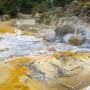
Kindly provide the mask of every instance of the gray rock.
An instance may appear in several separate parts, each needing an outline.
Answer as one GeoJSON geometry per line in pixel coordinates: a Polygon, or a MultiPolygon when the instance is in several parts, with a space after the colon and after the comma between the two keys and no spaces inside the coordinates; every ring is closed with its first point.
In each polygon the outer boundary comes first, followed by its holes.
{"type": "Polygon", "coordinates": [[[41,14],[37,13],[35,15],[35,22],[37,23],[41,23],[41,20],[40,15],[41,14]]]}
{"type": "Polygon", "coordinates": [[[63,36],[68,33],[74,33],[76,31],[69,25],[64,25],[60,27],[56,27],[55,31],[57,36],[63,36]]]}
{"type": "Polygon", "coordinates": [[[74,28],[73,28],[69,25],[62,25],[64,26],[56,27],[55,31],[56,35],[56,39],[57,39],[61,42],[65,42],[63,40],[63,36],[64,36],[69,33],[72,34],[74,34],[75,31],[74,28]]]}
{"type": "Polygon", "coordinates": [[[56,33],[53,31],[49,33],[44,36],[43,37],[44,40],[51,42],[56,40],[56,33]]]}

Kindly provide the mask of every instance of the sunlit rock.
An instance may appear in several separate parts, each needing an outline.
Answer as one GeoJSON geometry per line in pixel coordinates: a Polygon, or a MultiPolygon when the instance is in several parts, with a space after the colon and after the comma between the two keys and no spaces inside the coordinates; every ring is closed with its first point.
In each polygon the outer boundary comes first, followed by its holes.
{"type": "Polygon", "coordinates": [[[41,14],[37,13],[35,15],[35,22],[37,23],[41,23],[41,20],[40,15],[41,14]]]}
{"type": "Polygon", "coordinates": [[[74,28],[69,25],[64,25],[56,27],[55,31],[56,35],[56,40],[60,40],[58,41],[62,43],[63,42],[66,40],[63,41],[63,36],[66,36],[64,35],[71,33],[69,34],[73,34],[75,32],[74,28]]]}
{"type": "Polygon", "coordinates": [[[58,90],[73,89],[78,90],[88,86],[90,84],[89,75],[90,77],[89,71],[90,73],[90,67],[89,65],[90,63],[89,59],[90,53],[83,53],[63,52],[56,52],[56,55],[58,55],[58,59],[55,55],[50,56],[42,54],[37,56],[31,56],[17,57],[9,59],[6,61],[4,61],[0,62],[0,89],[3,90],[7,90],[5,89],[12,90],[16,90],[14,89],[20,90],[18,89],[31,90],[55,90],[53,89],[58,90]]]}
{"type": "Polygon", "coordinates": [[[6,24],[6,25],[1,23],[0,26],[0,33],[7,33],[7,32],[11,33],[15,33],[15,28],[11,26],[6,24]]]}
{"type": "Polygon", "coordinates": [[[44,36],[43,35],[43,39],[50,42],[51,40],[51,42],[56,40],[56,33],[53,31],[51,31],[51,32],[47,34],[44,36]]]}
{"type": "Polygon", "coordinates": [[[56,27],[55,31],[57,36],[62,36],[68,33],[74,33],[76,31],[73,29],[74,28],[69,25],[62,25],[64,26],[56,27]]]}

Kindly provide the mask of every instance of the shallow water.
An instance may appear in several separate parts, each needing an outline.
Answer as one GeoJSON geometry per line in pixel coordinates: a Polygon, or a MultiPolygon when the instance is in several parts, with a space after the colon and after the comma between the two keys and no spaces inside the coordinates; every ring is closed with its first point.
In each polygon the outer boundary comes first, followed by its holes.
{"type": "Polygon", "coordinates": [[[16,21],[16,28],[15,30],[16,34],[7,33],[3,34],[0,35],[0,59],[5,59],[10,57],[23,56],[35,54],[37,55],[41,53],[48,54],[52,53],[50,52],[52,51],[48,51],[47,48],[51,48],[52,47],[56,49],[56,51],[65,51],[69,50],[75,52],[81,51],[85,51],[90,52],[90,33],[89,28],[86,27],[82,25],[79,25],[79,29],[80,28],[83,30],[84,36],[87,40],[88,41],[82,44],[84,45],[78,46],[73,46],[65,43],[55,42],[48,42],[48,44],[47,46],[43,40],[42,36],[48,33],[49,30],[49,33],[52,29],[49,27],[48,29],[47,26],[41,25],[42,26],[38,25],[37,25],[39,29],[43,29],[41,30],[39,30],[39,31],[36,35],[37,36],[31,36],[21,35],[19,35],[23,33],[21,32],[24,32],[17,28],[20,26],[23,27],[21,26],[26,25],[32,26],[33,24],[33,28],[35,24],[36,25],[34,20],[19,20],[21,21],[16,21]],[[35,37],[38,36],[40,37],[35,37]]]}
{"type": "Polygon", "coordinates": [[[85,47],[79,46],[80,47],[76,46],[72,46],[64,43],[59,43],[49,42],[48,45],[45,44],[42,38],[37,38],[34,36],[21,36],[23,35],[18,36],[13,34],[8,33],[4,35],[2,35],[0,36],[1,40],[0,41],[0,59],[3,59],[11,57],[19,56],[23,56],[33,54],[35,54],[36,51],[38,55],[39,53],[40,55],[40,51],[43,51],[43,53],[47,52],[49,53],[51,52],[47,51],[47,48],[51,48],[52,47],[56,49],[56,51],[65,51],[70,50],[75,52],[80,51],[90,51],[90,47],[86,47],[86,45],[83,46],[85,47]]]}

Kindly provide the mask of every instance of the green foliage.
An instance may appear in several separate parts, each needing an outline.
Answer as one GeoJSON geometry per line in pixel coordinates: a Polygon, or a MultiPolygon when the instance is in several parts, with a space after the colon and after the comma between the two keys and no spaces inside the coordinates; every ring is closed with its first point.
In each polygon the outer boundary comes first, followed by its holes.
{"type": "Polygon", "coordinates": [[[46,12],[49,8],[48,3],[45,2],[45,1],[41,1],[43,2],[36,4],[38,3],[35,3],[33,8],[32,9],[32,13],[39,12],[39,13],[46,12]]]}
{"type": "Polygon", "coordinates": [[[54,6],[62,6],[62,7],[71,2],[72,1],[74,0],[53,0],[54,6]]]}
{"type": "Polygon", "coordinates": [[[17,12],[18,14],[19,8],[19,6],[18,8],[15,2],[15,0],[2,0],[4,1],[0,1],[0,11],[1,13],[0,14],[9,14],[13,17],[16,16],[17,12]]]}
{"type": "Polygon", "coordinates": [[[32,13],[41,12],[39,13],[45,12],[51,8],[59,6],[63,6],[71,2],[73,0],[0,0],[0,14],[9,14],[13,17],[17,16],[18,11],[19,12],[26,13],[32,13]]]}

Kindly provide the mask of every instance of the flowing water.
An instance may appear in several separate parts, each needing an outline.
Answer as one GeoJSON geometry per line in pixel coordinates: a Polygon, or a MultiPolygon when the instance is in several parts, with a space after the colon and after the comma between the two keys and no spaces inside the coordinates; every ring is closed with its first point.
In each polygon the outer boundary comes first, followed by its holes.
{"type": "MultiPolygon", "coordinates": [[[[59,42],[48,42],[48,44],[45,43],[42,36],[52,31],[51,27],[49,26],[39,25],[38,24],[36,28],[38,29],[38,31],[35,35],[29,36],[31,35],[22,35],[22,31],[23,33],[22,29],[21,31],[19,27],[24,27],[24,26],[26,27],[27,25],[27,30],[34,27],[35,26],[37,25],[35,23],[34,20],[17,20],[15,26],[15,31],[16,33],[15,34],[11,33],[13,34],[9,33],[1,34],[0,37],[0,60],[5,59],[11,57],[20,56],[33,55],[31,54],[36,55],[37,55],[41,53],[50,54],[51,52],[47,50],[47,48],[51,48],[52,47],[56,49],[56,51],[65,51],[70,50],[74,52],[85,51],[90,52],[90,28],[83,25],[77,25],[76,23],[76,27],[75,34],[76,36],[78,32],[77,33],[77,28],[80,28],[81,31],[79,31],[84,33],[83,37],[85,37],[87,39],[86,42],[85,41],[82,45],[78,46],[73,46],[65,43],[59,42]]],[[[29,30],[28,32],[30,32],[29,30]]]]}

